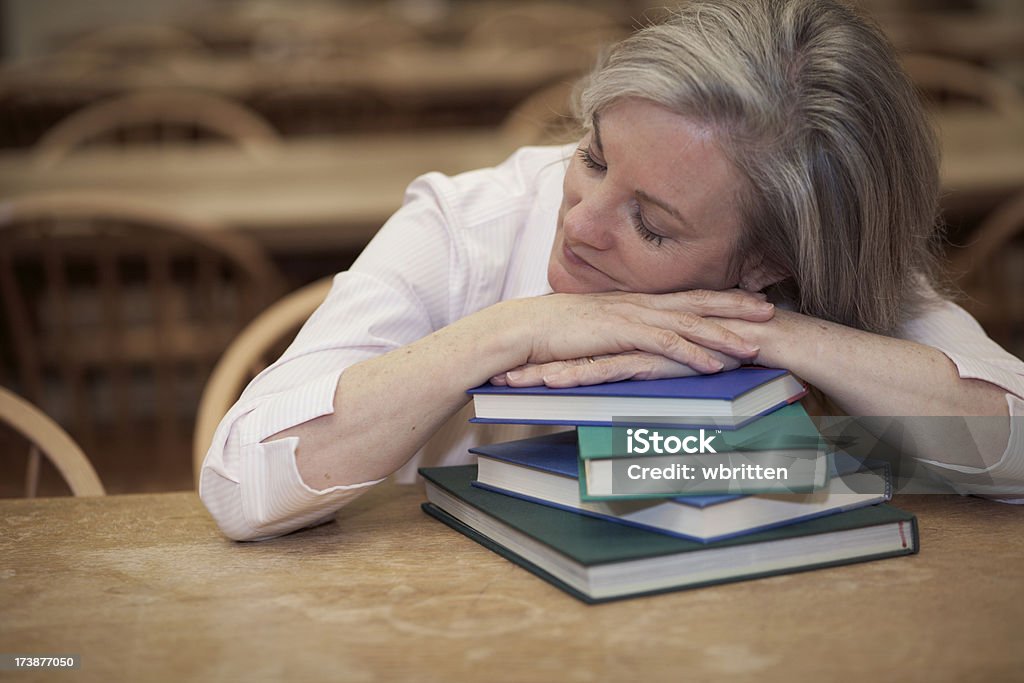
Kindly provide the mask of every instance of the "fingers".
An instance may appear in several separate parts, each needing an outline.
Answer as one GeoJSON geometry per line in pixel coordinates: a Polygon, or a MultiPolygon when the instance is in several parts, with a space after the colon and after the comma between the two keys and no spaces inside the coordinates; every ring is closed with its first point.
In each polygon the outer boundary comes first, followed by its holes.
{"type": "Polygon", "coordinates": [[[751,293],[737,288],[723,291],[701,290],[692,290],[675,293],[643,296],[643,304],[648,307],[663,310],[683,310],[700,315],[733,318],[740,318],[752,321],[761,322],[771,319],[774,314],[774,305],[767,301],[765,295],[758,293],[751,293]]]}
{"type": "Polygon", "coordinates": [[[579,366],[596,364],[597,359],[589,357],[554,362],[524,365],[492,378],[491,383],[495,385],[519,387],[524,386],[537,386],[545,383],[544,377],[556,375],[568,368],[579,366]]]}
{"type": "MultiPolygon", "coordinates": [[[[752,360],[758,356],[760,348],[740,334],[741,328],[720,324],[725,321],[739,321],[737,313],[747,313],[767,304],[751,294],[737,290],[722,292],[696,290],[678,295],[611,294],[605,295],[589,295],[557,294],[531,301],[541,315],[531,315],[530,351],[524,359],[530,367],[520,369],[524,376],[504,374],[491,379],[494,384],[533,385],[541,383],[548,374],[561,372],[566,366],[543,366],[548,363],[569,360],[570,367],[580,364],[581,358],[619,354],[639,351],[659,355],[701,373],[719,372],[726,366],[720,356],[741,360],[752,360]],[[696,311],[724,311],[723,315],[710,319],[696,311]],[[747,306],[743,311],[738,311],[738,305],[747,306]]],[[[770,316],[774,313],[770,306],[761,316],[770,316]]],[[[587,377],[593,377],[598,370],[587,370],[587,377]]]]}
{"type": "MultiPolygon", "coordinates": [[[[698,349],[691,349],[666,338],[664,341],[680,347],[683,352],[692,356],[698,364],[704,357],[699,351],[714,350],[735,358],[748,359],[756,357],[759,351],[759,347],[745,339],[736,332],[714,321],[688,311],[680,312],[637,308],[635,318],[650,326],[670,331],[698,349]]],[[[709,367],[714,371],[721,368],[709,367]]],[[[701,370],[706,371],[702,365],[701,370]]]]}
{"type": "MultiPolygon", "coordinates": [[[[644,353],[628,353],[607,356],[596,359],[594,363],[565,365],[559,372],[544,376],[544,384],[553,388],[562,388],[595,384],[633,379],[641,380],[691,376],[699,373],[689,366],[675,362],[662,356],[644,353]]],[[[734,359],[727,359],[726,368],[731,369],[738,366],[739,362],[734,359]]]]}
{"type": "MultiPolygon", "coordinates": [[[[520,387],[546,385],[550,387],[563,387],[580,386],[633,379],[656,379],[660,378],[690,376],[701,373],[691,367],[656,354],[641,352],[634,352],[521,366],[490,379],[494,385],[520,387]]],[[[733,369],[740,366],[740,360],[712,352],[710,354],[722,363],[724,369],[733,369]]]]}

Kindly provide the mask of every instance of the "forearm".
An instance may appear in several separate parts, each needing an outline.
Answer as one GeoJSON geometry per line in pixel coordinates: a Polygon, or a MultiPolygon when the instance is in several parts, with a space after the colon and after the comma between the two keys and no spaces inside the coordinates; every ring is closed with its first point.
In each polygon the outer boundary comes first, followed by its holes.
{"type": "Polygon", "coordinates": [[[440,426],[463,406],[467,399],[466,390],[482,383],[495,373],[517,365],[523,356],[524,343],[516,330],[510,328],[504,308],[501,304],[455,323],[420,340],[374,359],[354,365],[343,372],[335,392],[333,413],[306,422],[269,437],[266,441],[297,436],[296,464],[303,481],[312,488],[319,490],[333,486],[366,482],[386,477],[406,463],[440,426]]]}
{"type": "MultiPolygon", "coordinates": [[[[761,348],[757,363],[787,368],[826,394],[847,414],[853,416],[911,417],[918,416],[986,416],[1009,417],[1005,390],[988,382],[961,378],[954,363],[939,350],[913,342],[869,333],[790,312],[780,311],[774,319],[742,333],[758,342],[761,348]]],[[[946,429],[937,429],[940,423],[933,420],[908,420],[904,422],[911,443],[920,444],[915,455],[958,464],[981,467],[999,458],[1005,450],[1009,434],[1009,419],[984,421],[985,429],[972,434],[953,426],[963,422],[947,421],[941,423],[946,429]]]]}
{"type": "Polygon", "coordinates": [[[655,297],[628,294],[582,295],[560,294],[502,302],[467,317],[416,342],[345,370],[336,388],[333,412],[266,438],[298,437],[297,466],[302,479],[313,489],[376,480],[400,468],[467,399],[465,391],[502,372],[522,365],[642,350],[706,372],[723,367],[703,347],[688,340],[693,337],[725,354],[748,357],[757,351],[726,329],[704,323],[699,313],[736,314],[760,321],[772,315],[772,308],[759,299],[740,292],[718,293],[695,292],[655,297]]]}

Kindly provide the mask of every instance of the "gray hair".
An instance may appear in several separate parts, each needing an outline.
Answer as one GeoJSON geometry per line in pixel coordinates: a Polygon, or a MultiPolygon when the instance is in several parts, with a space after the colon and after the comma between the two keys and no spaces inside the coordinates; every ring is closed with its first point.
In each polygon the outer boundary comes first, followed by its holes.
{"type": "Polygon", "coordinates": [[[828,0],[707,0],[684,5],[667,22],[645,28],[613,47],[601,60],[580,91],[577,114],[587,127],[597,112],[623,96],[647,99],[711,128],[722,150],[749,181],[739,194],[743,227],[740,254],[758,254],[791,276],[788,286],[800,312],[874,332],[891,333],[902,321],[929,303],[935,265],[939,182],[937,142],[914,89],[881,31],[848,7],[828,0]]]}

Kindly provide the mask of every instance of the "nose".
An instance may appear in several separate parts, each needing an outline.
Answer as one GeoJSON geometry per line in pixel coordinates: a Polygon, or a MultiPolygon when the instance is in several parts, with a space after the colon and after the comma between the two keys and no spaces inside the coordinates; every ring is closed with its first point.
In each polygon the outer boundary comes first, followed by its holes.
{"type": "Polygon", "coordinates": [[[572,245],[584,245],[599,250],[607,250],[613,246],[615,227],[613,210],[602,199],[599,189],[593,187],[571,198],[569,205],[563,216],[563,229],[566,240],[572,245]]]}

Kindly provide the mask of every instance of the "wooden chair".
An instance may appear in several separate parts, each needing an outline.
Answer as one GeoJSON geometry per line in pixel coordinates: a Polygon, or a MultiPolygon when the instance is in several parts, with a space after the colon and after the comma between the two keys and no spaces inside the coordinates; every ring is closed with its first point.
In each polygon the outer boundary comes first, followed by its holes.
{"type": "Polygon", "coordinates": [[[336,134],[356,130],[363,130],[375,123],[379,125],[389,113],[382,97],[370,88],[336,84],[330,85],[294,83],[280,86],[268,91],[254,94],[248,104],[274,125],[275,129],[287,137],[336,134]]]}
{"type": "Polygon", "coordinates": [[[581,136],[582,130],[573,113],[572,98],[576,85],[576,81],[560,81],[544,87],[529,96],[512,110],[501,125],[501,135],[517,146],[559,144],[571,142],[581,136]]]}
{"type": "Polygon", "coordinates": [[[282,277],[258,247],[211,224],[184,218],[165,209],[103,195],[82,193],[34,196],[0,202],[0,383],[18,387],[18,391],[60,422],[97,458],[111,458],[117,443],[139,454],[162,458],[160,469],[153,463],[149,470],[187,478],[186,451],[198,395],[212,366],[238,330],[280,294],[282,277]]]}
{"type": "Polygon", "coordinates": [[[970,244],[953,258],[952,269],[967,297],[963,306],[974,315],[993,338],[1017,356],[1024,357],[1024,191],[998,208],[978,227],[970,244]]]}
{"type": "Polygon", "coordinates": [[[533,2],[529,3],[513,3],[490,6],[485,5],[478,10],[476,22],[467,32],[463,40],[466,45],[500,45],[514,47],[521,47],[563,44],[586,45],[603,45],[621,38],[625,33],[617,19],[606,12],[585,5],[554,2],[533,2]]]}
{"type": "Polygon", "coordinates": [[[274,129],[258,115],[231,100],[211,94],[185,90],[154,90],[132,93],[97,102],[74,113],[59,122],[42,137],[35,147],[35,164],[44,167],[51,165],[78,149],[92,145],[123,146],[143,144],[186,144],[209,139],[222,139],[237,145],[254,157],[261,158],[278,144],[279,138],[274,129]]]}
{"type": "Polygon", "coordinates": [[[201,466],[218,424],[239,396],[247,383],[284,351],[284,344],[289,343],[298,329],[324,300],[330,290],[333,280],[333,275],[319,280],[289,294],[268,308],[248,325],[231,344],[213,370],[200,398],[193,443],[193,469],[196,486],[198,485],[201,466]]]}
{"type": "Polygon", "coordinates": [[[35,498],[37,491],[41,455],[45,455],[63,477],[74,496],[105,496],[105,490],[89,460],[78,445],[60,426],[32,404],[0,385],[0,421],[9,425],[28,440],[30,445],[29,462],[26,479],[26,497],[35,498]]]}
{"type": "Polygon", "coordinates": [[[951,100],[968,100],[1006,116],[1024,119],[1024,96],[1015,85],[989,70],[961,60],[925,54],[907,54],[902,57],[903,65],[910,77],[925,96],[936,105],[951,100]]]}

